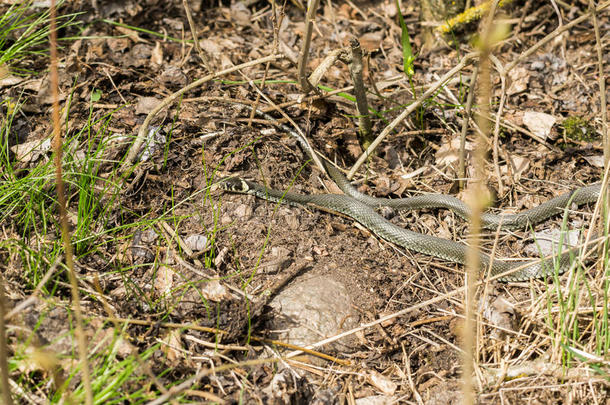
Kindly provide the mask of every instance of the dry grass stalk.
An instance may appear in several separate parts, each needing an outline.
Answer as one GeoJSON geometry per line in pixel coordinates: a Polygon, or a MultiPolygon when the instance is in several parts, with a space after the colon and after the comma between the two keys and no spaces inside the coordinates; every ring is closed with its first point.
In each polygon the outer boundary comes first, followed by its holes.
{"type": "Polygon", "coordinates": [[[319,4],[319,0],[312,0],[307,10],[304,38],[298,62],[298,79],[301,86],[301,91],[305,94],[309,93],[313,88],[313,87],[307,78],[306,71],[308,57],[311,41],[313,26],[313,22],[315,19],[315,15],[319,4]]]}
{"type": "Polygon", "coordinates": [[[56,13],[55,0],[51,0],[50,9],[50,81],[53,104],[52,112],[53,132],[53,144],[56,174],[56,185],[60,223],[66,263],[72,294],[72,305],[75,317],[75,333],[77,341],[79,358],[85,395],[85,401],[87,405],[93,405],[93,393],[91,385],[91,379],[88,362],[88,351],[83,326],[83,317],[78,287],[78,283],[74,269],[73,253],[67,215],[65,190],[62,172],[62,141],[60,123],[59,86],[57,45],[56,13]]]}
{"type": "MultiPolygon", "coordinates": [[[[475,283],[478,278],[480,266],[479,246],[480,248],[481,215],[486,205],[484,180],[485,176],[485,154],[487,150],[487,137],[491,129],[488,121],[483,119],[478,122],[479,130],[476,139],[473,153],[474,165],[474,178],[469,187],[469,193],[468,204],[471,210],[469,235],[468,236],[469,247],[466,259],[466,289],[464,306],[465,310],[465,321],[463,331],[463,366],[462,375],[463,397],[462,403],[467,405],[474,404],[474,392],[473,375],[478,356],[475,352],[475,338],[476,320],[474,315],[475,289],[475,283]]],[[[479,86],[477,100],[482,115],[489,114],[491,95],[491,65],[490,54],[493,46],[494,26],[494,16],[498,1],[492,3],[487,19],[482,20],[479,48],[481,52],[479,63],[479,86]]]]}
{"type": "Polygon", "coordinates": [[[208,72],[212,72],[212,70],[208,60],[199,43],[199,40],[195,25],[192,16],[188,2],[188,0],[183,0],[183,4],[189,25],[193,38],[194,46],[203,63],[205,67],[208,72]]]}

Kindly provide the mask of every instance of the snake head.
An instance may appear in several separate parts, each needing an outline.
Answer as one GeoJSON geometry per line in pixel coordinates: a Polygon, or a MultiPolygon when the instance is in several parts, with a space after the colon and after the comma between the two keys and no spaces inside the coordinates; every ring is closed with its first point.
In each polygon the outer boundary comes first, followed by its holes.
{"type": "Polygon", "coordinates": [[[250,189],[248,183],[244,180],[240,178],[232,177],[227,177],[219,180],[219,187],[226,191],[236,193],[247,193],[250,189]]]}

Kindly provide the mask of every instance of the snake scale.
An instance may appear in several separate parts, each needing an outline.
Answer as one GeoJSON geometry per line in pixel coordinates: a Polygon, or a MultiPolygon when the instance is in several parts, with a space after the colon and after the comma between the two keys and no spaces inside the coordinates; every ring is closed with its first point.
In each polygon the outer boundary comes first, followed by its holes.
{"type": "MultiPolygon", "coordinates": [[[[219,185],[228,192],[248,194],[271,201],[287,203],[293,205],[310,206],[327,211],[338,212],[352,218],[378,236],[406,249],[465,265],[468,246],[460,243],[412,231],[399,227],[388,221],[376,212],[375,208],[388,206],[398,210],[411,209],[443,208],[451,210],[461,217],[467,220],[470,214],[468,206],[454,197],[442,194],[431,194],[399,199],[376,198],[358,192],[340,172],[321,155],[317,153],[329,175],[345,194],[317,194],[307,195],[275,190],[244,179],[229,177],[221,180],[219,185]]],[[[579,205],[596,202],[601,190],[601,183],[580,188],[552,199],[534,208],[512,215],[496,215],[485,212],[481,218],[483,227],[490,229],[500,227],[506,229],[524,228],[562,212],[571,204],[579,205]]],[[[571,258],[579,249],[571,249],[556,257],[540,260],[502,261],[479,251],[481,271],[489,270],[491,276],[505,282],[523,281],[552,275],[556,271],[561,274],[569,269],[572,262],[571,258]]],[[[308,154],[315,153],[301,136],[282,124],[281,127],[295,137],[308,154]]],[[[269,115],[256,111],[269,119],[269,115]]]]}

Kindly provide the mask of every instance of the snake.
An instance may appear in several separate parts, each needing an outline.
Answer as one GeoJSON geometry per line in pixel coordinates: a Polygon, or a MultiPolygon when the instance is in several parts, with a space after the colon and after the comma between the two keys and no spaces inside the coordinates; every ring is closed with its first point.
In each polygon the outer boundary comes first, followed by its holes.
{"type": "MultiPolygon", "coordinates": [[[[387,220],[377,213],[376,208],[389,207],[398,210],[415,210],[439,208],[449,209],[467,221],[471,214],[470,208],[462,201],[452,196],[443,194],[429,194],[397,199],[373,197],[359,192],[331,162],[311,148],[305,139],[284,125],[279,126],[296,138],[309,155],[316,154],[327,172],[344,194],[305,194],[276,190],[248,180],[231,176],[221,179],[218,183],[222,189],[228,192],[252,195],[268,201],[286,203],[290,205],[312,207],[325,211],[342,214],[356,221],[379,237],[405,249],[460,264],[466,264],[469,246],[458,242],[404,229],[387,220]]],[[[580,205],[596,202],[601,192],[602,183],[595,183],[563,194],[528,210],[515,214],[496,215],[491,213],[483,213],[481,217],[482,228],[490,229],[496,228],[509,229],[526,228],[565,211],[571,205],[580,205]]],[[[580,252],[580,248],[572,248],[560,254],[544,259],[509,261],[501,260],[482,252],[477,252],[481,271],[489,272],[489,277],[504,282],[519,282],[537,278],[551,277],[568,271],[574,262],[573,257],[580,252]]],[[[269,119],[269,115],[255,110],[259,114],[269,119]]]]}

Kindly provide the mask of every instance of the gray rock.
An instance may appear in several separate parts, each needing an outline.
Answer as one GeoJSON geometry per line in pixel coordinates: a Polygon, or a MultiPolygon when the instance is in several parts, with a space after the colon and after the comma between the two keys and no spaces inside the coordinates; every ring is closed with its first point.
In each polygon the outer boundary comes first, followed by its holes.
{"type": "MultiPolygon", "coordinates": [[[[341,283],[327,276],[317,275],[309,277],[303,277],[280,292],[270,303],[278,315],[269,322],[271,327],[278,335],[278,339],[300,346],[305,346],[335,335],[352,328],[358,325],[359,316],[352,306],[352,300],[345,286],[341,283]]],[[[356,342],[355,337],[349,336],[333,344],[332,348],[343,352],[348,351],[353,351],[356,342]]]]}

